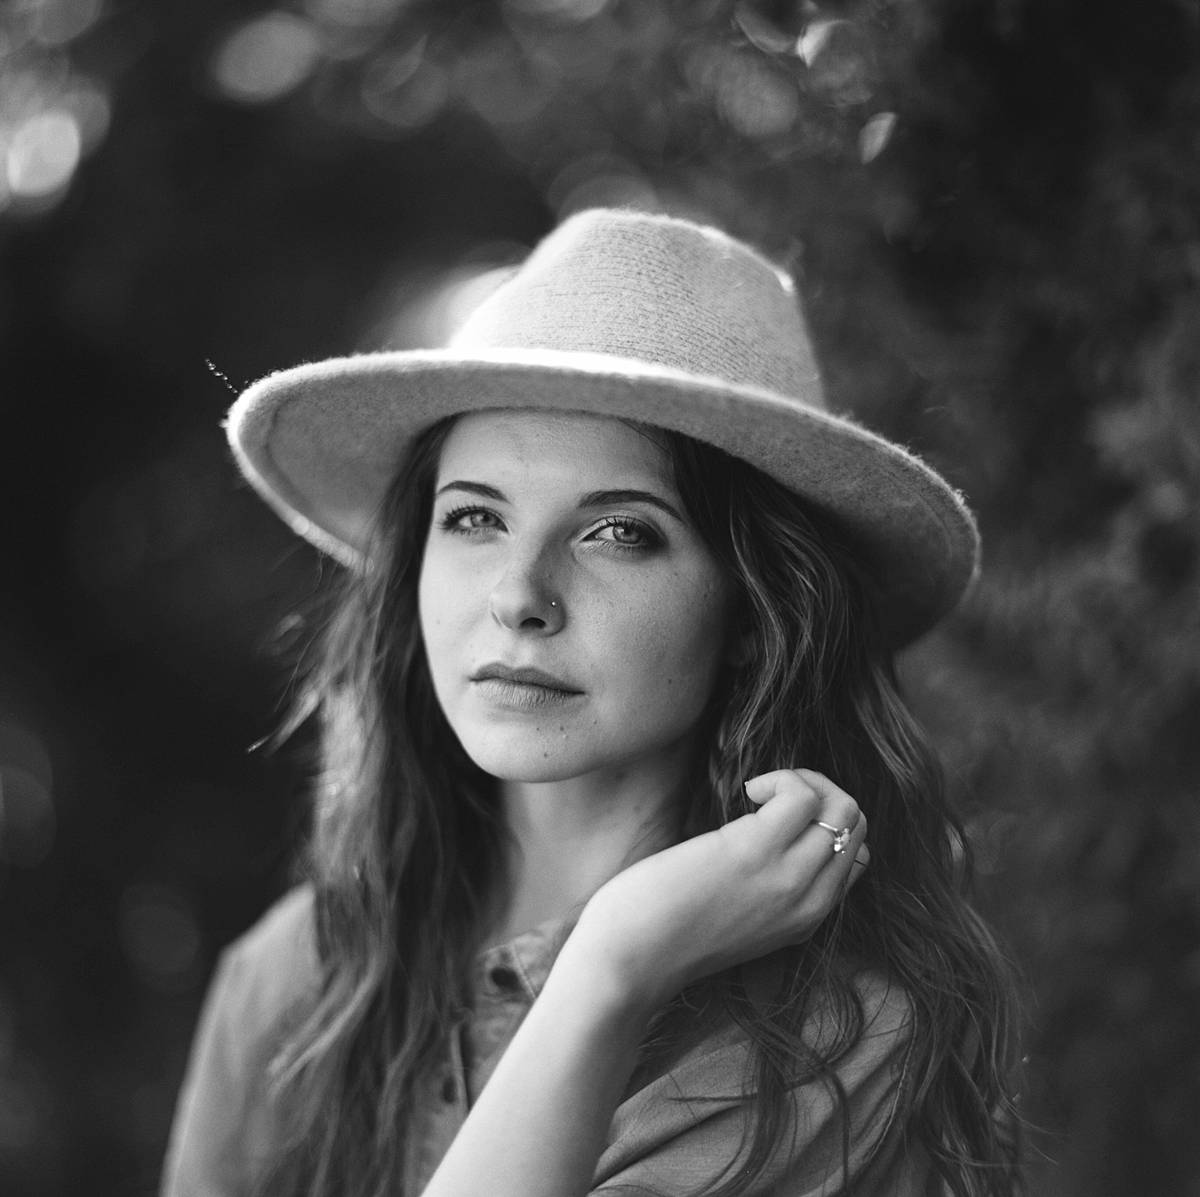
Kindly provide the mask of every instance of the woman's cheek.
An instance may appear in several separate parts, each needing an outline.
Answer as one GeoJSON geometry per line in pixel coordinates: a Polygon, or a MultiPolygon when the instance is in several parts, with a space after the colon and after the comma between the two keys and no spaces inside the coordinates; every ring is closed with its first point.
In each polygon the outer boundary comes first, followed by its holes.
{"type": "Polygon", "coordinates": [[[685,698],[695,699],[687,705],[702,709],[708,698],[708,693],[715,675],[722,642],[720,625],[712,621],[688,622],[685,613],[679,611],[677,620],[652,624],[642,629],[642,635],[637,638],[634,659],[647,674],[649,683],[662,692],[673,702],[682,703],[685,698]]]}

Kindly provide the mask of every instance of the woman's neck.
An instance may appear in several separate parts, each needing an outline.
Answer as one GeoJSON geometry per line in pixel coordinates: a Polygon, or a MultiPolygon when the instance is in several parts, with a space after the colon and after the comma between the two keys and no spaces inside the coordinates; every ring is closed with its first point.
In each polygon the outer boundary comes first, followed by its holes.
{"type": "Polygon", "coordinates": [[[509,886],[508,899],[497,904],[496,919],[486,939],[487,946],[502,942],[544,921],[576,915],[598,887],[632,863],[679,840],[679,813],[682,795],[678,776],[601,777],[592,775],[561,782],[538,783],[502,781],[500,794],[510,835],[509,886]]]}

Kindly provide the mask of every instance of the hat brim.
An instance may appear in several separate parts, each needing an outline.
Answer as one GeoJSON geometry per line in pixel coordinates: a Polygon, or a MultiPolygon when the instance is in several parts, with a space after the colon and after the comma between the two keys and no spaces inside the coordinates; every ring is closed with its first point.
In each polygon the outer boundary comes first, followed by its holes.
{"type": "Polygon", "coordinates": [[[979,541],[974,519],[960,496],[940,476],[911,453],[849,420],[763,390],[607,355],[540,350],[428,351],[369,353],[308,364],[271,374],[246,389],[230,411],[226,429],[238,462],[254,487],[297,533],[350,567],[360,562],[373,519],[407,447],[425,428],[450,415],[497,409],[538,409],[592,413],[644,422],[680,432],[747,461],[833,516],[866,554],[885,595],[887,627],[897,647],[920,636],[956,605],[978,572],[979,541]]]}

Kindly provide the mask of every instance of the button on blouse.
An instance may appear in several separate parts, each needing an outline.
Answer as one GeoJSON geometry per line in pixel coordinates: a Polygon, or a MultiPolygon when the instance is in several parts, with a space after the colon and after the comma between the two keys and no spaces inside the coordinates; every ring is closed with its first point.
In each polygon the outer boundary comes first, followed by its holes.
{"type": "Polygon", "coordinates": [[[488,978],[493,989],[501,993],[511,993],[516,991],[520,983],[520,979],[514,970],[506,965],[500,964],[491,968],[488,973],[488,978]]]}

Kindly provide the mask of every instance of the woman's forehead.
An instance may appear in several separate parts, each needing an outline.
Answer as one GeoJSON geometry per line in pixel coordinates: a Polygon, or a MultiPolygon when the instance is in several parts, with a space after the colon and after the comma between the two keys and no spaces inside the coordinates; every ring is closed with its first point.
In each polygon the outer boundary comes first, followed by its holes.
{"type": "Polygon", "coordinates": [[[584,480],[606,479],[606,485],[615,484],[616,474],[624,484],[637,477],[674,489],[670,458],[654,431],[620,419],[587,413],[505,409],[461,415],[448,434],[439,459],[438,480],[467,471],[529,475],[559,474],[584,480]]]}

